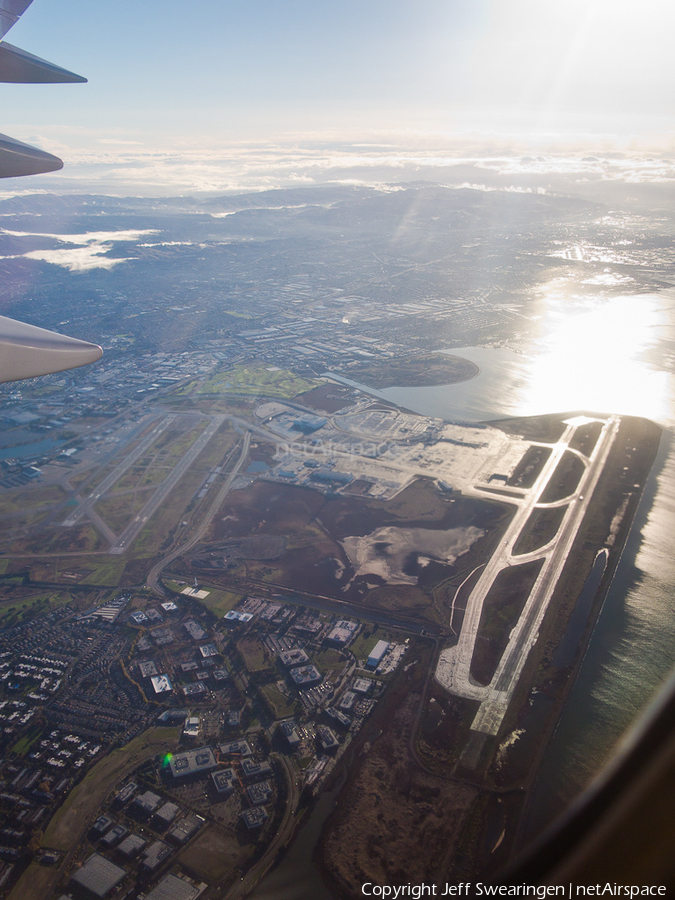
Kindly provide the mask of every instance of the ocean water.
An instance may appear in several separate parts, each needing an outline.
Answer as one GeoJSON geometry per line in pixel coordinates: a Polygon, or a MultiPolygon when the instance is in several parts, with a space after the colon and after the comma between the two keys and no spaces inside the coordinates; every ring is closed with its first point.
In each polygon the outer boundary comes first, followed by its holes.
{"type": "MultiPolygon", "coordinates": [[[[675,520],[675,379],[664,363],[657,364],[658,350],[675,340],[675,293],[664,293],[620,298],[586,308],[564,307],[556,294],[542,301],[542,322],[551,322],[540,343],[519,354],[504,348],[453,348],[447,351],[474,361],[482,370],[477,377],[461,384],[421,388],[395,388],[369,392],[427,416],[468,422],[578,410],[646,416],[665,428],[659,454],[647,484],[628,539],[576,681],[542,763],[531,812],[532,835],[537,834],[582,791],[610,759],[617,745],[675,667],[675,555],[672,551],[675,520]]],[[[281,865],[267,876],[252,896],[256,900],[278,897],[299,900],[328,896],[310,856],[327,813],[328,802],[314,813],[281,865]]]]}
{"type": "Polygon", "coordinates": [[[534,794],[528,832],[533,837],[591,782],[611,757],[612,753],[675,666],[675,566],[672,536],[675,532],[675,440],[671,431],[665,431],[659,454],[618,567],[576,682],[570,694],[556,731],[543,760],[534,794]]]}
{"type": "MultiPolygon", "coordinates": [[[[675,531],[675,411],[673,403],[673,375],[653,367],[642,354],[646,347],[637,329],[635,351],[626,367],[635,389],[627,393],[622,378],[611,377],[623,361],[619,358],[602,379],[587,371],[583,378],[566,379],[561,362],[552,368],[548,349],[520,355],[501,348],[458,348],[451,351],[475,361],[481,368],[480,376],[462,384],[428,388],[392,388],[380,393],[391,401],[425,415],[470,421],[583,409],[651,417],[664,428],[659,452],[577,679],[544,759],[533,802],[533,834],[559,814],[605,766],[617,745],[675,667],[675,555],[672,548],[675,531]],[[546,392],[552,376],[540,377],[547,369],[561,373],[555,391],[546,392]],[[583,379],[593,379],[594,390],[585,389],[583,379]]],[[[668,339],[674,331],[670,319],[662,319],[660,333],[651,332],[651,346],[668,339]]],[[[649,309],[661,311],[673,297],[645,297],[649,309]]],[[[569,363],[575,359],[570,348],[569,363]]],[[[627,345],[618,343],[625,354],[627,345]]],[[[610,366],[605,356],[603,366],[610,366]]]]}

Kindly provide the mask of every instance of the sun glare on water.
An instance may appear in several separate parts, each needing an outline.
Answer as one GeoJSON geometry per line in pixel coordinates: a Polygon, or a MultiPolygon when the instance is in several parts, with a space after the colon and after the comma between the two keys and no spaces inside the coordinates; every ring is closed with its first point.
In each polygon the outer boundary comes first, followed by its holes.
{"type": "Polygon", "coordinates": [[[673,375],[653,367],[644,355],[666,336],[666,300],[658,295],[617,296],[601,303],[571,308],[555,294],[544,296],[541,345],[527,363],[530,370],[519,413],[523,415],[541,414],[545,410],[585,410],[606,413],[619,413],[646,417],[663,424],[672,424],[675,419],[673,408],[673,375]]]}

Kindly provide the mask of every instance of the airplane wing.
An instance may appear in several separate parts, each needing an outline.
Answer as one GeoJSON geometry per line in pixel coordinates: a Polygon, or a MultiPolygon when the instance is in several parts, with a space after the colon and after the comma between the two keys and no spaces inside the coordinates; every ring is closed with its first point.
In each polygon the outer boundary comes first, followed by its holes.
{"type": "Polygon", "coordinates": [[[100,346],[59,334],[52,331],[0,316],[0,382],[16,381],[87,365],[102,357],[102,350],[100,346]]]}
{"type": "MultiPolygon", "coordinates": [[[[99,346],[0,316],[0,382],[15,381],[86,365],[100,358],[103,352],[99,346]]],[[[13,83],[43,83],[86,82],[86,79],[46,61],[6,42],[2,39],[33,0],[0,0],[0,82],[13,83]]],[[[64,164],[58,157],[0,133],[0,178],[37,174],[60,169],[64,164]]]]}
{"type": "Polygon", "coordinates": [[[64,165],[60,158],[32,146],[16,140],[6,135],[0,134],[0,178],[15,177],[26,175],[32,175],[61,169],[64,165]]]}
{"type": "Polygon", "coordinates": [[[32,0],[0,0],[0,40],[6,34],[32,2],[32,0]]]}
{"type": "MultiPolygon", "coordinates": [[[[0,0],[0,82],[11,83],[84,83],[86,79],[23,50],[3,40],[6,34],[32,2],[32,0],[0,0]]],[[[58,157],[5,135],[0,135],[0,177],[15,177],[52,171],[62,168],[63,164],[58,157]]]]}

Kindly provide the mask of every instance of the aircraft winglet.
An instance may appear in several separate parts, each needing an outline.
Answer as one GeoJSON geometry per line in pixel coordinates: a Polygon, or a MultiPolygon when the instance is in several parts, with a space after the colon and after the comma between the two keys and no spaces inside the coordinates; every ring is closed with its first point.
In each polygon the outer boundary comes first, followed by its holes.
{"type": "Polygon", "coordinates": [[[100,346],[2,316],[0,316],[0,382],[15,381],[61,371],[86,365],[99,359],[103,354],[100,346]]]}

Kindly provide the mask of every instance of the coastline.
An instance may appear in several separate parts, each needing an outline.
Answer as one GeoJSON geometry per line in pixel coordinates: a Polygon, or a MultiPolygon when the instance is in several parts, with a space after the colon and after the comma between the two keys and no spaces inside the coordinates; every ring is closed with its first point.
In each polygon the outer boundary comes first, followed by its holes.
{"type": "MultiPolygon", "coordinates": [[[[639,524],[638,509],[646,516],[643,500],[662,440],[662,429],[647,420],[626,416],[622,418],[623,435],[606,466],[601,483],[582,526],[554,596],[549,616],[544,622],[537,644],[527,661],[518,690],[498,738],[489,740],[479,766],[473,771],[464,770],[455,763],[443,771],[435,766],[433,778],[438,788],[443,784],[465,802],[461,821],[454,830],[453,846],[446,855],[445,874],[455,879],[496,877],[520,850],[521,824],[531,800],[535,777],[527,773],[538,771],[584,660],[599,617],[631,533],[639,524]],[[608,551],[608,561],[592,600],[572,664],[556,670],[550,657],[560,643],[599,551],[604,545],[621,500],[615,472],[623,470],[624,458],[639,431],[643,433],[640,452],[630,470],[630,497],[608,551]],[[497,771],[490,767],[499,749],[507,748],[507,762],[497,771]],[[549,696],[542,709],[532,706],[533,696],[549,696]],[[525,742],[519,734],[526,723],[531,739],[525,742]],[[475,796],[467,808],[467,790],[475,796]]],[[[351,799],[343,792],[321,838],[321,846],[325,848],[338,821],[344,842],[354,824],[351,809],[366,792],[368,773],[363,777],[364,762],[359,760],[349,779],[353,786],[351,799]]],[[[317,862],[326,883],[342,885],[339,896],[349,896],[349,878],[342,865],[337,868],[324,858],[317,862]]],[[[419,752],[407,763],[418,770],[410,776],[420,778],[431,775],[423,753],[419,770],[419,752]]],[[[380,737],[380,755],[386,753],[387,733],[380,737]]],[[[429,697],[420,696],[418,701],[428,707],[429,697]]],[[[411,859],[423,850],[411,847],[411,859]]],[[[346,858],[351,854],[348,846],[342,848],[346,858]]],[[[418,728],[410,741],[420,737],[418,728]]],[[[417,839],[411,835],[411,846],[417,839]]]]}
{"type": "MultiPolygon", "coordinates": [[[[554,729],[542,751],[541,765],[546,765],[546,755],[559,749],[552,746],[557,737],[566,712],[570,696],[575,689],[580,690],[579,677],[592,649],[593,640],[600,630],[602,617],[613,590],[617,590],[615,601],[624,600],[630,591],[636,587],[638,577],[636,563],[644,538],[643,532],[651,512],[658,500],[659,480],[675,447],[675,436],[667,429],[663,429],[656,458],[642,491],[641,496],[619,556],[615,561],[609,580],[602,593],[601,603],[593,622],[593,628],[585,643],[584,650],[574,677],[566,692],[564,703],[554,729]],[[633,581],[619,586],[616,579],[624,567],[628,569],[633,581]]],[[[531,809],[527,814],[529,831],[537,831],[552,826],[553,821],[550,817],[544,822],[545,814],[542,810],[537,816],[531,809]]],[[[620,735],[606,747],[605,763],[611,764],[614,752],[621,739],[620,735]]],[[[594,782],[603,777],[603,768],[582,786],[581,790],[592,789],[594,782]]],[[[532,803],[542,774],[540,770],[532,787],[532,803]]],[[[568,798],[569,805],[576,802],[577,793],[568,798]]]]}

